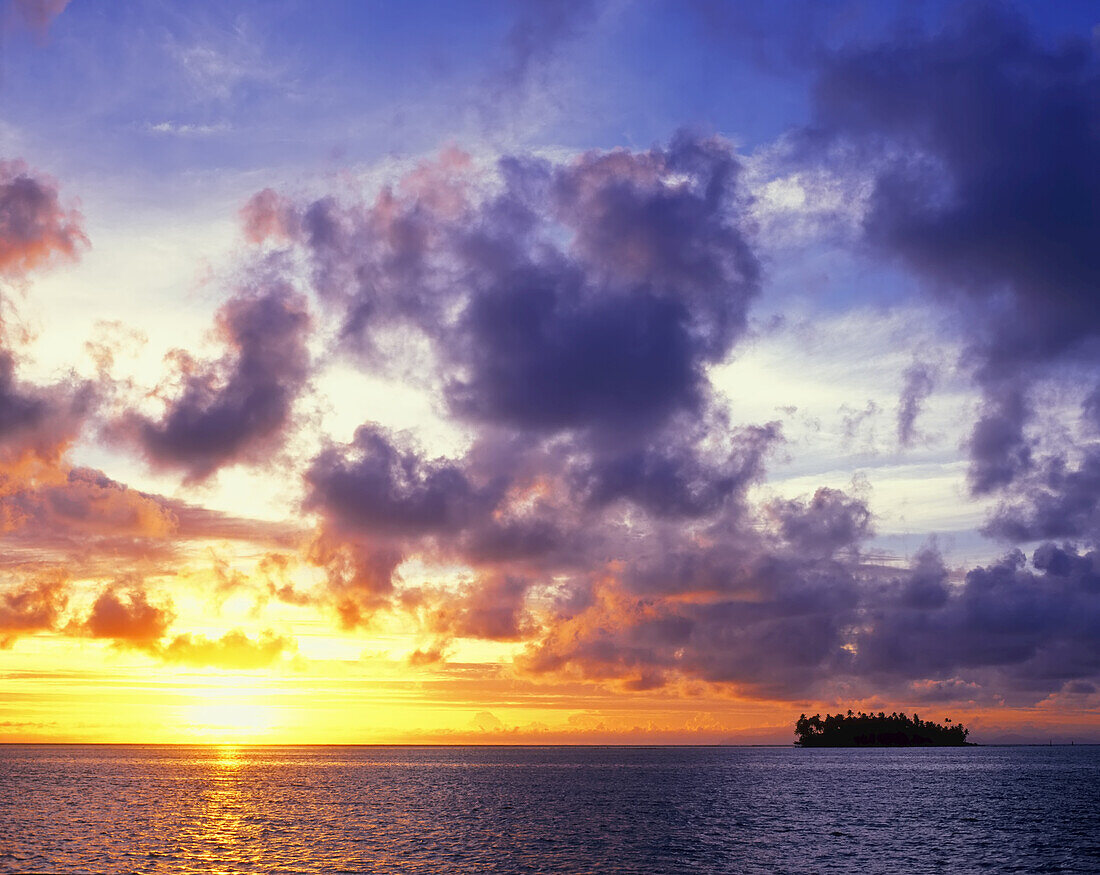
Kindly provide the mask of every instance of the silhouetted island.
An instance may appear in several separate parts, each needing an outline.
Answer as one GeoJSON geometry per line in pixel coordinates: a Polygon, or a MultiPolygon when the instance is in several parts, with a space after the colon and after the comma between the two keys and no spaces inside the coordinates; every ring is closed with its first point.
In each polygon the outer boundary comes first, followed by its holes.
{"type": "Polygon", "coordinates": [[[921,720],[915,713],[912,718],[903,713],[854,714],[850,709],[846,714],[827,715],[823,720],[818,714],[808,718],[804,713],[797,721],[795,731],[798,738],[794,744],[804,747],[840,747],[961,746],[967,744],[968,730],[963,725],[946,720],[946,725],[921,720]]]}

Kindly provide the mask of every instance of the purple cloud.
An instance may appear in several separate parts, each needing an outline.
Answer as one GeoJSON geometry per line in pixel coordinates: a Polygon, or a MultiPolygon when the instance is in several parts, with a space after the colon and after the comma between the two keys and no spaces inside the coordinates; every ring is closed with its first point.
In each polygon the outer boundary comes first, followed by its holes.
{"type": "Polygon", "coordinates": [[[835,52],[823,62],[814,97],[820,132],[856,143],[860,160],[879,168],[864,227],[867,240],[927,279],[943,300],[960,309],[987,404],[970,442],[974,491],[981,493],[1006,486],[1028,470],[1028,449],[1021,432],[1031,413],[1021,399],[1036,367],[1083,356],[1094,362],[1100,322],[1095,296],[1100,283],[1100,184],[1100,85],[1094,44],[1070,39],[1052,48],[1040,43],[1023,22],[1001,7],[984,7],[935,35],[911,30],[878,45],[835,52]]]}
{"type": "Polygon", "coordinates": [[[311,325],[304,299],[285,288],[277,287],[257,293],[245,292],[229,300],[217,314],[218,332],[230,351],[216,362],[200,363],[183,356],[177,395],[169,402],[163,416],[155,420],[131,412],[120,426],[122,434],[138,442],[153,466],[182,470],[189,481],[205,480],[223,466],[240,462],[262,462],[279,447],[290,420],[292,404],[310,376],[306,340],[311,325]]]}
{"type": "Polygon", "coordinates": [[[64,208],[60,202],[56,185],[51,179],[33,174],[23,161],[0,161],[0,274],[10,277],[20,277],[35,268],[56,260],[75,260],[90,243],[82,228],[82,217],[76,210],[64,208]]]}

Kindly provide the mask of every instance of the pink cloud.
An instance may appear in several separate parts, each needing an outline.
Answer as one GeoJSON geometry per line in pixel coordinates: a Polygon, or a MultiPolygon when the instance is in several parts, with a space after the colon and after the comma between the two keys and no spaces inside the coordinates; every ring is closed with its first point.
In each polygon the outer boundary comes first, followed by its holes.
{"type": "Polygon", "coordinates": [[[23,276],[31,270],[56,260],[75,260],[90,243],[82,228],[83,218],[77,210],[64,208],[60,203],[56,184],[47,177],[33,175],[23,160],[0,161],[0,274],[10,278],[23,276]]]}

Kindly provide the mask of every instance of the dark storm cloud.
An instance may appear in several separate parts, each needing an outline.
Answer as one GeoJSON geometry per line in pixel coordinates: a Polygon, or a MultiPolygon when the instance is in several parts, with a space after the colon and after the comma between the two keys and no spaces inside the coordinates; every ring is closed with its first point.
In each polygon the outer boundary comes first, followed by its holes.
{"type": "Polygon", "coordinates": [[[702,400],[698,361],[687,332],[687,314],[681,303],[639,289],[626,298],[587,301],[577,275],[545,263],[536,268],[500,277],[506,285],[484,291],[471,305],[464,321],[468,347],[462,354],[472,370],[469,380],[454,380],[447,389],[452,408],[465,417],[549,430],[596,425],[620,428],[647,427],[679,408],[698,409],[702,400]]]}
{"type": "MultiPolygon", "coordinates": [[[[724,142],[682,136],[664,149],[590,153],[559,163],[528,156],[506,157],[484,179],[469,157],[453,149],[414,170],[368,205],[347,205],[328,197],[303,206],[270,194],[254,205],[255,238],[283,240],[306,254],[320,301],[340,319],[342,348],[367,368],[387,368],[387,333],[428,343],[421,379],[435,383],[449,412],[472,430],[471,447],[457,458],[433,459],[381,428],[363,425],[349,445],[324,448],[308,468],[306,508],[321,519],[310,560],[328,572],[328,601],[349,626],[369,622],[378,610],[413,615],[426,639],[417,659],[442,659],[456,637],[527,642],[519,670],[613,682],[634,690],[701,680],[774,697],[879,689],[1008,689],[1031,701],[1092,676],[1077,622],[1091,610],[1091,589],[1079,595],[1077,616],[1050,605],[1036,629],[1019,624],[1047,591],[1071,588],[1050,569],[1074,563],[1038,553],[1031,567],[974,569],[960,588],[933,549],[923,551],[909,571],[877,567],[860,555],[873,522],[865,500],[835,489],[750,506],[747,495],[780,437],[778,426],[736,427],[720,415],[705,374],[708,365],[725,359],[745,329],[747,309],[760,284],[758,266],[744,239],[736,159],[724,142]],[[926,642],[944,638],[942,659],[898,658],[891,631],[926,642]],[[410,555],[458,568],[450,584],[412,578],[410,555]],[[997,614],[998,581],[1017,608],[997,614]],[[988,635],[987,648],[967,642],[973,634],[988,635]],[[1025,678],[1013,686],[1012,672],[1023,666],[1025,678]]],[[[979,492],[1000,489],[1043,469],[1025,432],[1032,401],[1015,374],[1005,374],[1000,394],[986,368],[987,402],[971,443],[979,492]]],[[[931,366],[918,364],[906,372],[898,413],[899,441],[908,446],[934,377],[931,366]]],[[[999,328],[976,335],[975,350],[999,328]]]]}
{"type": "Polygon", "coordinates": [[[971,482],[978,494],[1004,486],[1029,469],[1028,450],[1021,431],[1030,414],[1021,399],[1036,367],[1078,355],[1094,356],[1100,332],[1100,244],[1100,88],[1095,43],[1069,38],[1053,46],[1044,45],[1005,6],[985,6],[936,34],[909,30],[879,45],[835,52],[823,64],[814,96],[820,131],[856,141],[862,159],[880,167],[864,225],[867,239],[931,281],[943,299],[959,307],[986,397],[985,408],[970,442],[973,464],[971,482]]]}
{"type": "Polygon", "coordinates": [[[328,449],[315,458],[305,477],[311,491],[305,502],[306,510],[321,510],[347,527],[382,534],[415,535],[452,532],[471,524],[491,511],[500,497],[499,486],[480,488],[471,483],[461,466],[445,460],[428,461],[394,446],[387,434],[377,427],[361,426],[348,447],[328,449]]]}
{"type": "Polygon", "coordinates": [[[277,287],[258,293],[244,293],[228,301],[218,313],[218,331],[231,352],[217,362],[201,363],[184,356],[177,394],[158,421],[131,413],[121,426],[122,433],[139,442],[152,465],[182,470],[190,481],[205,479],[222,466],[242,461],[261,461],[280,446],[293,403],[309,376],[309,358],[305,343],[311,323],[302,298],[284,288],[277,287]]]}
{"type": "Polygon", "coordinates": [[[998,339],[1013,345],[989,347],[990,367],[1013,369],[1019,356],[1045,356],[1067,348],[1100,328],[1100,314],[1094,304],[1100,273],[1100,176],[1098,115],[1100,108],[1100,84],[1093,45],[1084,40],[1066,40],[1055,49],[1041,45],[1018,19],[998,7],[986,7],[960,25],[935,35],[907,34],[879,47],[838,53],[825,68],[816,88],[818,114],[827,127],[883,139],[905,150],[879,176],[865,228],[873,241],[899,254],[917,270],[945,282],[944,294],[972,296],[990,304],[1007,289],[1016,308],[1011,323],[996,325],[998,339]]]}
{"type": "Polygon", "coordinates": [[[904,383],[899,399],[897,417],[897,432],[898,444],[902,447],[911,447],[917,436],[916,421],[922,410],[923,405],[933,390],[935,382],[935,372],[929,365],[915,361],[903,374],[904,383]]]}
{"type": "Polygon", "coordinates": [[[596,459],[580,471],[581,488],[590,503],[599,507],[624,498],[660,517],[699,517],[713,515],[730,496],[741,496],[748,485],[763,479],[765,455],[780,438],[778,423],[771,423],[766,426],[734,430],[732,445],[719,459],[700,453],[699,443],[706,437],[702,434],[694,444],[684,440],[665,443],[660,441],[623,453],[613,453],[596,459]]]}
{"type": "Polygon", "coordinates": [[[859,544],[871,531],[871,514],[863,501],[836,489],[819,488],[809,502],[797,500],[773,502],[768,508],[770,516],[777,522],[780,534],[803,555],[828,557],[842,549],[859,544]]]}
{"type": "Polygon", "coordinates": [[[497,189],[489,193],[478,189],[460,152],[445,152],[438,165],[422,167],[405,179],[397,192],[383,192],[372,206],[347,209],[326,198],[302,208],[299,238],[310,254],[321,298],[343,309],[345,343],[369,357],[377,331],[401,324],[425,333],[448,372],[444,387],[453,413],[474,421],[549,432],[589,428],[611,433],[656,426],[678,410],[700,411],[705,395],[704,365],[722,360],[744,328],[747,306],[759,289],[759,268],[741,233],[737,161],[724,141],[680,135],[665,149],[592,153],[562,164],[522,156],[501,159],[497,189]]]}
{"type": "MultiPolygon", "coordinates": [[[[737,426],[723,418],[706,375],[709,365],[725,360],[745,330],[746,313],[759,287],[758,264],[746,244],[737,161],[721,140],[681,136],[666,148],[588,153],[563,162],[513,155],[484,170],[455,149],[419,166],[369,204],[347,204],[331,196],[303,205],[268,195],[256,208],[257,233],[304,254],[320,302],[340,323],[338,338],[347,357],[373,370],[390,368],[394,336],[413,359],[399,365],[430,386],[471,437],[467,450],[452,458],[432,458],[396,434],[366,424],[347,445],[326,446],[308,468],[306,506],[320,521],[309,559],[327,573],[325,601],[349,627],[369,623],[378,611],[411,615],[425,638],[416,660],[441,660],[458,638],[525,641],[520,672],[573,676],[640,689],[703,681],[768,696],[837,695],[844,691],[980,689],[984,697],[1004,688],[1032,701],[1090,677],[1084,657],[1057,663],[1055,651],[1080,652],[1079,614],[1051,612],[1038,634],[1014,625],[983,592],[1002,578],[1022,605],[1052,583],[1047,553],[1011,570],[975,569],[961,587],[933,550],[923,551],[908,572],[876,565],[860,554],[873,522],[863,498],[830,488],[799,498],[749,499],[780,436],[777,425],[737,426]],[[892,660],[889,629],[916,636],[946,637],[943,660],[892,660]],[[454,570],[445,584],[419,571],[411,557],[454,570]],[[988,653],[972,653],[966,639],[977,630],[991,630],[988,653]],[[1028,677],[1013,687],[1011,673],[1023,664],[1028,677]]],[[[1043,467],[1026,436],[1030,397],[1013,374],[1006,378],[1019,392],[989,393],[971,448],[974,460],[989,459],[984,489],[1003,488],[1043,467]]],[[[907,371],[898,414],[899,441],[909,443],[933,380],[930,366],[907,371]]],[[[1078,605],[1087,613],[1093,596],[1087,588],[1078,605]]]]}
{"type": "Polygon", "coordinates": [[[896,602],[888,594],[867,608],[864,631],[857,637],[856,671],[875,677],[964,677],[969,673],[994,671],[995,682],[988,685],[1004,696],[1037,699],[1056,691],[1069,681],[1096,676],[1100,669],[1100,557],[1095,553],[1080,555],[1073,548],[1047,543],[1035,551],[1031,569],[1017,550],[994,564],[969,570],[962,586],[950,588],[945,598],[931,581],[932,600],[912,601],[912,579],[896,592],[896,602]]]}
{"type": "Polygon", "coordinates": [[[1072,466],[1063,457],[1053,456],[1043,459],[1032,474],[1019,482],[1019,488],[1012,491],[1012,496],[1000,504],[983,530],[987,534],[1013,542],[1024,542],[1052,538],[1082,539],[1091,544],[1100,543],[1100,449],[1094,445],[1087,449],[1079,462],[1072,466]]]}
{"type": "Polygon", "coordinates": [[[470,377],[450,382],[448,394],[455,412],[474,419],[549,431],[590,427],[606,431],[652,428],[678,410],[699,411],[705,394],[702,365],[722,359],[743,327],[748,303],[757,290],[758,268],[730,214],[736,207],[737,164],[724,144],[681,137],[665,151],[590,154],[571,165],[551,167],[542,162],[509,162],[505,168],[506,191],[484,207],[476,229],[458,240],[458,252],[469,266],[470,297],[449,355],[470,377]],[[564,251],[550,243],[554,225],[571,237],[572,246],[564,251]],[[514,233],[527,226],[528,236],[514,233]]]}
{"type": "Polygon", "coordinates": [[[1009,485],[1033,468],[1033,445],[1025,434],[1025,426],[1032,412],[1023,390],[1015,383],[987,396],[968,442],[971,464],[969,474],[970,489],[976,494],[985,494],[1009,485]]]}

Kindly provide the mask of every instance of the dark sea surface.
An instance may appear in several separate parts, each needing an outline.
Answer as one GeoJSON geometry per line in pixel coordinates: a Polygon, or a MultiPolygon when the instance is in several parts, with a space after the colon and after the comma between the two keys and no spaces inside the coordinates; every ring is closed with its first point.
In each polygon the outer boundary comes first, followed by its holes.
{"type": "Polygon", "coordinates": [[[23,872],[596,872],[621,873],[733,872],[738,873],[1100,872],[1100,747],[986,747],[919,749],[523,747],[241,747],[0,745],[0,870],[23,872]]]}

